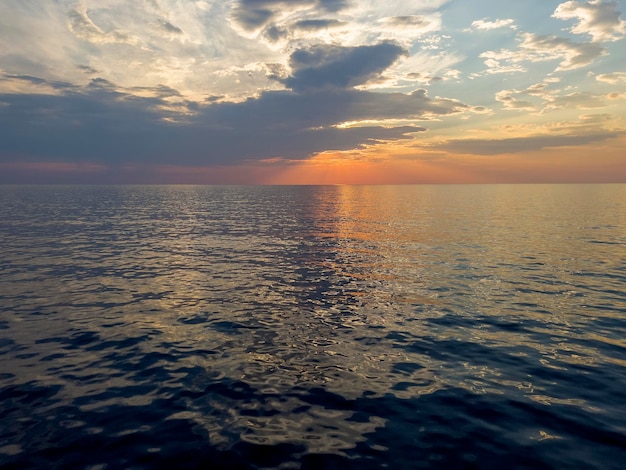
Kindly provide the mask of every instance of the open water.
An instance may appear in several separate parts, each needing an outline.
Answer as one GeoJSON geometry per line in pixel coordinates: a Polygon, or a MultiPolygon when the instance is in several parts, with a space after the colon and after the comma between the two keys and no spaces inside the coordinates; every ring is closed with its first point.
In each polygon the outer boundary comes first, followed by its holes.
{"type": "Polygon", "coordinates": [[[149,186],[1,186],[0,193],[0,464],[1,468],[342,468],[555,468],[622,469],[626,464],[626,185],[478,185],[474,186],[319,186],[295,187],[149,186]]]}

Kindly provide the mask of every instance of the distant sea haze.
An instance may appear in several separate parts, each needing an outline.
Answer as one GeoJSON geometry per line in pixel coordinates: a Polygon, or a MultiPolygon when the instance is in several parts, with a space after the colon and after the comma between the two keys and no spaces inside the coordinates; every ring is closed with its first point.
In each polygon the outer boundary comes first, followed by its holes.
{"type": "Polygon", "coordinates": [[[304,468],[434,468],[623,469],[626,453],[626,184],[586,185],[312,186],[0,186],[0,468],[304,468]]]}

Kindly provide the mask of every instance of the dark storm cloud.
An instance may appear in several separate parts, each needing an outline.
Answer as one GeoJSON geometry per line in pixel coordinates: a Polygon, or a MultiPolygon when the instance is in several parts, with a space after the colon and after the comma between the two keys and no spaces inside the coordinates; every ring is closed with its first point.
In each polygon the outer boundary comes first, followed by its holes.
{"type": "Polygon", "coordinates": [[[344,47],[326,45],[320,45],[296,51],[290,56],[290,65],[293,71],[291,76],[283,81],[286,86],[295,90],[303,90],[309,88],[333,87],[346,88],[360,85],[377,76],[396,61],[401,56],[406,54],[405,50],[395,43],[386,42],[372,46],[344,47]]]}
{"type": "Polygon", "coordinates": [[[323,150],[346,150],[381,141],[405,139],[426,129],[416,126],[385,127],[381,126],[337,128],[341,122],[380,119],[413,118],[459,112],[467,106],[453,100],[428,98],[423,89],[411,93],[377,93],[351,88],[384,70],[404,51],[398,46],[388,42],[377,46],[348,48],[323,47],[294,52],[292,58],[293,74],[285,81],[293,90],[267,92],[239,103],[217,102],[202,105],[182,99],[178,91],[165,86],[122,89],[105,79],[93,79],[88,86],[60,90],[58,94],[0,95],[0,160],[13,161],[10,155],[20,155],[33,161],[64,161],[108,163],[155,163],[188,165],[225,164],[276,157],[303,159],[323,150]],[[176,98],[176,109],[169,103],[172,97],[176,98]]]}

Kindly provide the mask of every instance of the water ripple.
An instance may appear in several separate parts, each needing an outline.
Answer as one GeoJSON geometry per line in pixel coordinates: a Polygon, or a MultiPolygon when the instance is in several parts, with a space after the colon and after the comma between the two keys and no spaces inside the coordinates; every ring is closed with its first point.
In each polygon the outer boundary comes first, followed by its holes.
{"type": "Polygon", "coordinates": [[[624,185],[588,186],[312,187],[0,187],[3,252],[0,267],[0,464],[4,468],[381,468],[619,468],[626,457],[626,314],[624,242],[626,189],[624,185]]]}

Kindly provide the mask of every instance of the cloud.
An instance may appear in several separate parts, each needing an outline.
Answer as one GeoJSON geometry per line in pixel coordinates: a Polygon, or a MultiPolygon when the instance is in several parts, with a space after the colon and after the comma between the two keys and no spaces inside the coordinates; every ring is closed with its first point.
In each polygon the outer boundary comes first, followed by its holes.
{"type": "Polygon", "coordinates": [[[348,7],[350,3],[350,0],[319,0],[318,2],[321,7],[326,11],[331,12],[337,12],[342,10],[348,7]]]}
{"type": "Polygon", "coordinates": [[[403,89],[407,90],[415,88],[417,83],[421,86],[446,81],[456,81],[460,79],[461,72],[453,67],[465,58],[452,52],[439,52],[422,50],[410,56],[403,55],[385,71],[378,81],[372,80],[365,85],[358,87],[364,89],[403,89]]]}
{"type": "Polygon", "coordinates": [[[491,21],[487,19],[483,19],[481,20],[477,20],[472,23],[472,27],[479,30],[491,30],[505,27],[509,27],[513,29],[516,29],[515,23],[513,19],[500,19],[491,21]]]}
{"type": "Polygon", "coordinates": [[[171,24],[170,22],[163,20],[159,20],[159,22],[161,26],[166,32],[177,35],[179,34],[183,34],[183,30],[180,28],[171,24]]]}
{"type": "Polygon", "coordinates": [[[342,10],[347,6],[347,2],[342,0],[238,0],[233,6],[231,12],[231,17],[235,24],[239,26],[245,31],[257,31],[265,27],[275,20],[281,17],[287,12],[291,12],[302,10],[317,9],[328,12],[336,12],[342,10]]]}
{"type": "MultiPolygon", "coordinates": [[[[454,50],[444,50],[445,44],[435,44],[433,33],[441,29],[441,12],[437,10],[446,0],[427,0],[419,2],[359,0],[351,1],[323,0],[230,0],[222,2],[191,1],[169,0],[130,2],[119,0],[60,0],[38,4],[16,0],[6,0],[0,18],[0,68],[14,72],[85,85],[90,78],[98,76],[125,87],[166,85],[177,89],[187,97],[200,101],[207,95],[220,96],[222,100],[240,101],[271,89],[281,89],[284,85],[265,71],[272,63],[286,68],[292,51],[322,45],[347,47],[374,46],[385,41],[393,41],[416,53],[431,46],[438,56],[454,55],[454,50]]],[[[432,76],[444,76],[440,73],[421,68],[410,70],[432,76]]],[[[403,91],[409,91],[413,84],[404,82],[403,91]]]]}
{"type": "Polygon", "coordinates": [[[126,2],[119,0],[82,1],[60,0],[53,2],[24,2],[17,0],[5,0],[0,18],[0,68],[9,71],[84,85],[94,76],[105,78],[124,87],[165,85],[177,88],[182,94],[200,101],[207,95],[222,95],[234,100],[240,100],[264,90],[282,88],[278,83],[267,78],[264,73],[249,74],[245,67],[253,63],[286,63],[286,56],[281,52],[268,49],[265,44],[241,37],[226,20],[232,2],[184,2],[184,8],[180,0],[126,2]],[[237,66],[241,71],[237,76],[213,74],[237,66]],[[85,70],[94,70],[98,72],[89,74],[85,70]]]}
{"type": "Polygon", "coordinates": [[[314,31],[344,26],[348,23],[335,19],[310,19],[306,20],[302,20],[295,22],[292,26],[293,30],[294,29],[305,31],[314,31]]]}
{"type": "Polygon", "coordinates": [[[626,35],[626,22],[621,20],[617,2],[611,1],[592,0],[588,2],[568,1],[559,5],[554,12],[553,17],[563,20],[568,20],[573,19],[578,21],[571,29],[571,32],[575,34],[587,34],[592,36],[594,42],[611,41],[615,41],[620,39],[626,35]]]}
{"type": "Polygon", "coordinates": [[[540,61],[547,60],[562,60],[555,71],[565,70],[569,70],[581,67],[591,64],[595,59],[605,54],[605,49],[595,44],[587,43],[577,43],[573,42],[568,39],[555,36],[527,34],[523,35],[523,41],[520,46],[522,53],[522,60],[540,61]]]}
{"type": "Polygon", "coordinates": [[[459,154],[484,155],[500,155],[542,150],[547,148],[564,147],[574,147],[624,136],[626,132],[622,131],[599,131],[599,132],[581,135],[577,134],[557,135],[538,135],[499,139],[454,139],[427,148],[459,154]]]}
{"type": "Polygon", "coordinates": [[[503,90],[496,93],[495,98],[498,102],[503,103],[504,109],[513,110],[529,110],[531,111],[536,110],[537,105],[530,101],[524,99],[520,99],[517,97],[524,94],[516,90],[503,90]]]}
{"type": "Polygon", "coordinates": [[[346,2],[327,2],[312,0],[283,1],[279,0],[240,0],[233,3],[229,16],[231,25],[244,37],[257,40],[276,51],[286,52],[298,48],[320,44],[350,46],[373,45],[386,40],[390,40],[400,43],[406,48],[414,46],[418,38],[441,29],[441,13],[436,10],[448,0],[433,0],[417,2],[405,2],[398,0],[389,0],[385,2],[377,2],[370,0],[362,0],[346,2]]]}
{"type": "Polygon", "coordinates": [[[626,84],[626,72],[611,72],[613,73],[601,74],[597,75],[596,78],[597,81],[603,82],[611,84],[626,84]]]}
{"type": "Polygon", "coordinates": [[[577,43],[562,37],[547,35],[537,35],[530,33],[524,33],[520,36],[522,40],[517,50],[502,49],[498,51],[487,51],[479,55],[484,59],[488,69],[488,73],[519,72],[526,71],[521,64],[527,62],[538,62],[554,60],[561,60],[555,71],[571,70],[589,65],[597,58],[607,53],[601,45],[593,43],[577,43]]]}
{"type": "Polygon", "coordinates": [[[565,121],[546,123],[545,128],[550,132],[568,135],[583,134],[587,135],[592,134],[599,134],[606,132],[605,128],[612,123],[617,121],[616,116],[606,113],[597,113],[593,114],[584,114],[579,116],[577,120],[569,121],[565,121]]]}
{"type": "MultiPolygon", "coordinates": [[[[347,150],[384,141],[403,140],[427,129],[413,125],[394,125],[393,120],[420,119],[457,113],[469,108],[461,102],[442,98],[429,98],[424,89],[409,93],[376,93],[353,88],[381,71],[405,51],[393,43],[382,43],[376,46],[364,46],[351,48],[323,46],[295,51],[292,55],[292,73],[285,80],[292,90],[262,92],[258,97],[235,103],[225,101],[200,104],[185,99],[178,90],[167,86],[122,88],[105,79],[94,79],[86,86],[60,87],[57,95],[27,94],[0,94],[0,104],[7,111],[0,114],[0,156],[22,155],[38,161],[88,161],[101,164],[120,162],[143,163],[166,163],[175,157],[180,164],[231,164],[277,157],[292,159],[304,159],[324,150],[347,150]],[[381,125],[364,125],[341,128],[343,122],[363,122],[376,119],[381,125]]],[[[33,82],[35,78],[21,78],[33,82]]]]}
{"type": "Polygon", "coordinates": [[[579,91],[563,94],[561,90],[552,88],[552,84],[559,82],[554,82],[547,80],[534,84],[525,89],[520,90],[516,89],[507,89],[496,92],[495,99],[503,104],[504,109],[512,110],[542,112],[543,113],[560,109],[592,109],[606,106],[605,100],[608,96],[587,92],[579,91]]]}
{"type": "Polygon", "coordinates": [[[290,58],[290,64],[292,71],[292,75],[283,81],[286,86],[295,90],[314,88],[332,87],[347,88],[363,84],[379,75],[401,56],[407,54],[405,50],[396,44],[386,42],[373,46],[362,46],[349,48],[337,46],[329,46],[321,45],[295,51],[290,58]]]}
{"type": "Polygon", "coordinates": [[[442,29],[442,23],[441,14],[431,14],[425,15],[409,15],[385,17],[381,18],[373,25],[369,27],[369,34],[374,34],[380,39],[397,41],[401,43],[406,47],[409,47],[419,39],[421,48],[426,47],[420,40],[425,36],[436,32],[442,29]]]}
{"type": "Polygon", "coordinates": [[[68,16],[70,30],[79,38],[86,41],[98,44],[112,44],[117,43],[134,44],[138,44],[138,39],[116,30],[105,32],[96,25],[89,16],[86,8],[82,2],[75,7],[69,10],[67,14],[68,16]]]}
{"type": "MultiPolygon", "coordinates": [[[[57,0],[50,2],[4,1],[0,24],[0,160],[77,163],[83,161],[105,166],[117,162],[169,164],[175,158],[181,165],[230,165],[273,159],[304,160],[329,149],[358,153],[371,146],[408,147],[416,140],[432,141],[437,130],[451,135],[473,125],[472,137],[491,136],[487,127],[503,113],[508,122],[523,121],[526,131],[551,112],[559,117],[597,111],[585,124],[551,129],[535,127],[530,141],[486,139],[483,149],[552,147],[574,141],[577,127],[581,141],[607,135],[602,127],[618,126],[619,116],[601,121],[604,112],[624,113],[616,100],[624,99],[621,43],[601,44],[625,36],[616,2],[560,0],[547,9],[556,16],[534,24],[528,33],[518,30],[532,12],[502,14],[503,9],[466,6],[445,0],[410,2],[403,0],[237,0],[216,1],[144,0],[57,0]],[[469,36],[458,28],[471,25],[475,34],[469,36]]],[[[456,139],[448,145],[464,143],[470,139],[456,139]]],[[[471,141],[469,148],[479,148],[479,141],[471,141]]],[[[523,139],[516,134],[506,133],[510,139],[523,139]]]]}
{"type": "Polygon", "coordinates": [[[84,65],[78,65],[77,68],[78,69],[82,71],[84,73],[88,75],[93,75],[98,73],[100,72],[92,67],[84,65]]]}
{"type": "Polygon", "coordinates": [[[547,79],[542,82],[536,83],[522,90],[514,89],[507,89],[497,92],[495,96],[496,100],[502,103],[505,109],[511,110],[542,111],[548,102],[553,102],[559,90],[553,89],[552,85],[559,82],[547,79]]]}
{"type": "MultiPolygon", "coordinates": [[[[514,73],[527,72],[526,68],[518,63],[510,63],[502,64],[502,60],[509,61],[510,59],[502,54],[502,51],[496,52],[492,51],[488,51],[481,54],[480,57],[485,59],[484,63],[487,67],[486,74],[495,74],[514,73]]],[[[472,76],[480,76],[480,74],[475,74],[472,76]]]]}
{"type": "Polygon", "coordinates": [[[233,13],[233,17],[237,24],[238,24],[248,31],[258,29],[264,26],[274,17],[274,13],[270,9],[264,8],[247,9],[242,7],[237,7],[233,13]]]}
{"type": "MultiPolygon", "coordinates": [[[[421,127],[405,126],[392,128],[370,127],[339,129],[329,124],[335,120],[361,118],[377,103],[376,97],[323,93],[299,96],[283,92],[271,93],[251,102],[215,104],[205,108],[182,123],[176,124],[163,119],[168,114],[161,109],[165,104],[162,98],[140,98],[128,96],[99,86],[79,93],[63,96],[41,95],[0,95],[0,101],[13,117],[10,121],[3,112],[1,123],[2,156],[21,155],[37,160],[66,161],[88,161],[106,164],[121,162],[148,163],[165,163],[174,158],[181,164],[231,164],[274,157],[304,159],[317,152],[330,149],[345,150],[384,140],[406,139],[408,133],[424,131],[421,127]],[[354,111],[332,113],[328,118],[319,113],[338,101],[341,106],[354,105],[354,111]]],[[[381,102],[388,111],[392,109],[391,103],[381,102]]]]}
{"type": "Polygon", "coordinates": [[[13,93],[26,93],[49,94],[58,94],[76,87],[68,82],[53,80],[48,80],[33,76],[24,74],[23,75],[3,73],[0,69],[0,89],[13,93]]]}
{"type": "Polygon", "coordinates": [[[587,92],[573,92],[568,94],[560,96],[555,96],[551,98],[547,107],[549,109],[560,109],[564,108],[573,109],[589,109],[602,107],[606,105],[601,95],[599,95],[587,92]]]}
{"type": "Polygon", "coordinates": [[[430,17],[419,15],[408,15],[404,16],[399,16],[383,18],[378,21],[386,26],[398,29],[409,29],[415,32],[428,32],[439,29],[441,25],[438,17],[430,17]]]}

